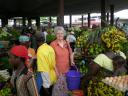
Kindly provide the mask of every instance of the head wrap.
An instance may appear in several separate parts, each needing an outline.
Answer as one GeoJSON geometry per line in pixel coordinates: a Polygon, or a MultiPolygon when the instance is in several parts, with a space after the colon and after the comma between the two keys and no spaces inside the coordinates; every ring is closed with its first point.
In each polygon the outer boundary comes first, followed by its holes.
{"type": "Polygon", "coordinates": [[[16,56],[21,57],[27,59],[29,58],[28,53],[28,51],[26,47],[21,45],[17,45],[19,46],[15,46],[11,48],[10,53],[16,56]]]}
{"type": "Polygon", "coordinates": [[[28,42],[30,41],[30,37],[29,37],[25,35],[21,35],[19,38],[19,42],[23,43],[28,42]]]}

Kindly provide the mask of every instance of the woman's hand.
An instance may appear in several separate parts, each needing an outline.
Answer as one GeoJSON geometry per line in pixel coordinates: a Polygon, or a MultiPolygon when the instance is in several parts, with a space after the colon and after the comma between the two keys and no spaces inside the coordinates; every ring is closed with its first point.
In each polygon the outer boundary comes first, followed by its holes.
{"type": "Polygon", "coordinates": [[[71,63],[71,66],[74,66],[75,64],[75,62],[73,60],[71,63]]]}

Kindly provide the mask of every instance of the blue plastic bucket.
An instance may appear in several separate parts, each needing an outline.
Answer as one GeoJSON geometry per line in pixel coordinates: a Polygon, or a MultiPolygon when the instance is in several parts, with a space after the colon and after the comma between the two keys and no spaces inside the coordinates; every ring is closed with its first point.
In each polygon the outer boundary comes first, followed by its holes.
{"type": "Polygon", "coordinates": [[[68,89],[71,90],[76,90],[80,88],[80,79],[81,75],[80,77],[80,72],[79,72],[75,70],[70,70],[66,75],[67,83],[68,89]]]}

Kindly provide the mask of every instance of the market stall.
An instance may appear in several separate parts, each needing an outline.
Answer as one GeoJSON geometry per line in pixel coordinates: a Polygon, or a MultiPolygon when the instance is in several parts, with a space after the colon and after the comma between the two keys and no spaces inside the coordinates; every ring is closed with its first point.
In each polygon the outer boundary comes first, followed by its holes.
{"type": "MultiPolygon", "coordinates": [[[[126,34],[122,29],[114,27],[115,26],[109,26],[102,29],[98,28],[92,30],[88,29],[84,30],[73,30],[76,34],[77,38],[76,45],[76,51],[75,56],[77,64],[77,65],[79,68],[79,70],[82,74],[83,78],[86,76],[89,69],[88,67],[93,60],[100,54],[106,53],[108,50],[112,50],[113,52],[117,52],[117,53],[121,51],[122,52],[127,56],[127,46],[124,46],[128,44],[128,42],[126,34]]],[[[82,82],[81,87],[87,95],[88,96],[107,96],[105,95],[109,94],[109,96],[113,95],[116,96],[124,96],[126,89],[128,88],[123,85],[119,85],[116,83],[117,84],[116,86],[122,86],[124,89],[118,88],[113,85],[113,87],[110,83],[106,83],[106,81],[102,80],[99,73],[99,76],[97,77],[98,81],[92,80],[89,81],[89,84],[87,89],[86,91],[88,92],[85,92],[85,83],[86,79],[83,79],[82,78],[81,84],[82,82]],[[124,90],[125,89],[125,91],[124,90]]],[[[123,74],[121,74],[125,77],[127,73],[123,74]]],[[[117,78],[113,76],[112,78],[117,78]]],[[[125,80],[127,81],[126,78],[125,80]]],[[[120,76],[119,78],[121,78],[120,76]]],[[[118,79],[117,81],[118,83],[118,79]]],[[[116,79],[115,81],[116,82],[116,79]]]]}

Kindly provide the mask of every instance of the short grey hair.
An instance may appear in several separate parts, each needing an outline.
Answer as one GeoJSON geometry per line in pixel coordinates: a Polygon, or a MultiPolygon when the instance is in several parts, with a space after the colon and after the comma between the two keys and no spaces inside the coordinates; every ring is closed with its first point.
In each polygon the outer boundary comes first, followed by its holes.
{"type": "Polygon", "coordinates": [[[64,34],[65,36],[66,33],[63,27],[62,26],[58,26],[54,28],[54,31],[55,35],[58,31],[62,31],[64,34]]]}

